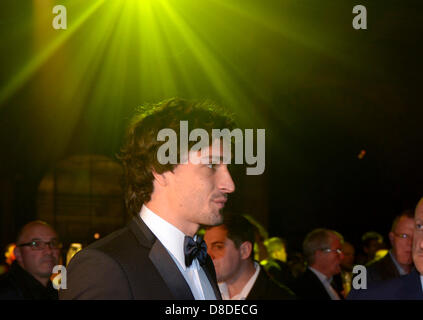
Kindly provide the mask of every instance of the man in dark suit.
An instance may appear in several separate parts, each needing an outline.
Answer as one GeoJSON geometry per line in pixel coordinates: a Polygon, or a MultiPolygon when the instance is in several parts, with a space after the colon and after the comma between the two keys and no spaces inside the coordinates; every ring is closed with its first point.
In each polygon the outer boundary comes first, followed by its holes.
{"type": "Polygon", "coordinates": [[[390,243],[392,248],[386,256],[379,260],[373,261],[366,266],[367,272],[367,281],[368,285],[372,285],[373,282],[387,280],[411,273],[413,265],[412,256],[412,245],[414,229],[414,216],[413,211],[408,210],[403,212],[394,219],[389,236],[390,243]]]}
{"type": "Polygon", "coordinates": [[[255,236],[254,231],[254,227],[244,216],[233,214],[225,214],[223,224],[216,226],[207,228],[205,234],[204,238],[207,244],[208,251],[214,263],[221,293],[224,300],[291,300],[296,298],[292,291],[283,285],[277,283],[270,278],[262,267],[255,261],[253,256],[254,240],[255,236]]]}
{"type": "Polygon", "coordinates": [[[332,281],[333,276],[341,272],[340,264],[343,257],[342,249],[343,237],[335,231],[324,229],[315,229],[307,235],[303,243],[303,251],[308,267],[305,272],[297,278],[290,287],[300,299],[309,300],[341,300],[343,297],[339,289],[335,287],[332,281]]]}
{"type": "Polygon", "coordinates": [[[414,229],[413,236],[412,257],[415,267],[409,274],[386,281],[375,282],[366,289],[356,290],[351,291],[348,297],[349,300],[423,300],[423,216],[423,197],[417,205],[414,217],[414,229]]]}
{"type": "Polygon", "coordinates": [[[188,151],[197,141],[188,141],[187,127],[182,128],[183,120],[192,128],[202,128],[212,137],[212,129],[232,128],[232,121],[209,103],[197,103],[179,99],[172,99],[147,108],[131,122],[128,132],[127,141],[120,156],[122,161],[126,180],[126,203],[128,209],[134,216],[127,226],[96,242],[76,254],[67,267],[67,289],[60,290],[59,297],[63,299],[221,299],[212,262],[206,251],[205,242],[195,235],[200,225],[215,225],[222,221],[221,210],[224,206],[229,193],[233,192],[235,187],[226,164],[222,160],[222,147],[209,142],[204,148],[209,153],[204,153],[197,150],[188,151]],[[163,154],[163,147],[167,147],[169,157],[163,154]],[[173,159],[171,153],[176,150],[178,159],[173,159]]]}
{"type": "Polygon", "coordinates": [[[16,244],[14,251],[16,258],[8,272],[0,277],[0,300],[58,300],[57,290],[54,288],[50,279],[55,265],[59,264],[61,245],[59,238],[55,230],[45,222],[37,220],[28,223],[22,227],[17,237],[16,244]]]}

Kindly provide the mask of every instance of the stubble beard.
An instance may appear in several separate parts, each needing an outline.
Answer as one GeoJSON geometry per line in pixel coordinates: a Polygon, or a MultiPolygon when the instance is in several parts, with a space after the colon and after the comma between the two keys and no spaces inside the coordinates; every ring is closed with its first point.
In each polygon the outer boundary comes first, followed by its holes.
{"type": "Polygon", "coordinates": [[[222,210],[218,210],[217,212],[211,212],[207,214],[204,218],[204,221],[200,224],[207,226],[215,226],[220,224],[224,221],[223,220],[222,210]]]}

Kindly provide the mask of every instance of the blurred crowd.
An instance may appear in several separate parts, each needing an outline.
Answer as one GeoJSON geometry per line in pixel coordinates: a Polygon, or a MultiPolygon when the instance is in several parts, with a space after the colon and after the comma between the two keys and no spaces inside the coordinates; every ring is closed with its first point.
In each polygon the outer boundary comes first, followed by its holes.
{"type": "MultiPolygon", "coordinates": [[[[416,227],[413,209],[399,213],[392,222],[391,230],[387,236],[389,244],[385,243],[384,236],[372,230],[362,235],[360,248],[356,248],[337,231],[323,228],[316,229],[307,234],[303,242],[302,252],[292,252],[288,254],[286,240],[280,237],[269,237],[266,229],[250,216],[228,214],[221,225],[200,229],[199,234],[205,239],[208,253],[213,260],[217,278],[223,299],[278,299],[341,300],[349,298],[350,291],[356,291],[352,296],[360,298],[359,290],[353,289],[354,266],[361,265],[366,267],[366,288],[378,287],[380,283],[411,274],[415,268],[413,261],[413,237],[416,227]],[[244,290],[236,290],[237,286],[244,290]]],[[[0,299],[58,299],[57,291],[52,287],[56,275],[51,272],[55,265],[62,264],[67,265],[73,256],[82,249],[81,244],[71,244],[65,254],[56,231],[47,223],[40,221],[34,221],[25,225],[18,234],[15,243],[8,245],[4,252],[4,261],[0,267],[0,299]]]]}

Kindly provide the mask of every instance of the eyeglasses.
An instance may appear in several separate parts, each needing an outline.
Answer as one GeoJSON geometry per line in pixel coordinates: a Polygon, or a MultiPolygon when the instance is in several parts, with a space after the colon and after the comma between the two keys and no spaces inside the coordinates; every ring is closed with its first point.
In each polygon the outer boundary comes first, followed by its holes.
{"type": "Polygon", "coordinates": [[[21,244],[18,245],[18,247],[28,246],[33,250],[44,250],[46,247],[48,245],[50,249],[58,249],[62,248],[62,243],[61,243],[57,240],[53,239],[53,240],[47,242],[40,240],[34,240],[30,242],[21,244]]]}
{"type": "Polygon", "coordinates": [[[412,237],[411,235],[405,234],[400,234],[394,233],[394,235],[400,238],[405,239],[411,239],[412,237]]]}
{"type": "Polygon", "coordinates": [[[321,249],[323,252],[328,253],[334,252],[338,254],[342,254],[343,252],[343,250],[341,249],[336,249],[324,248],[326,249],[321,249]]]}

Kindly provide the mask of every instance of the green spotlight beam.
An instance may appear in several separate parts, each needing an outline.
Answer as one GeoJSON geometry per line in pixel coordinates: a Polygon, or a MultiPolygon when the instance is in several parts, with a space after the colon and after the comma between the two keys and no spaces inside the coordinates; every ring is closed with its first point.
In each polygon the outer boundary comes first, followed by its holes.
{"type": "Polygon", "coordinates": [[[105,0],[95,0],[80,17],[75,20],[66,31],[62,33],[52,41],[39,53],[32,59],[14,76],[7,83],[4,87],[0,89],[0,106],[8,98],[12,95],[44,64],[67,39],[72,36],[87,19],[93,15],[98,8],[102,5],[105,0]]]}

